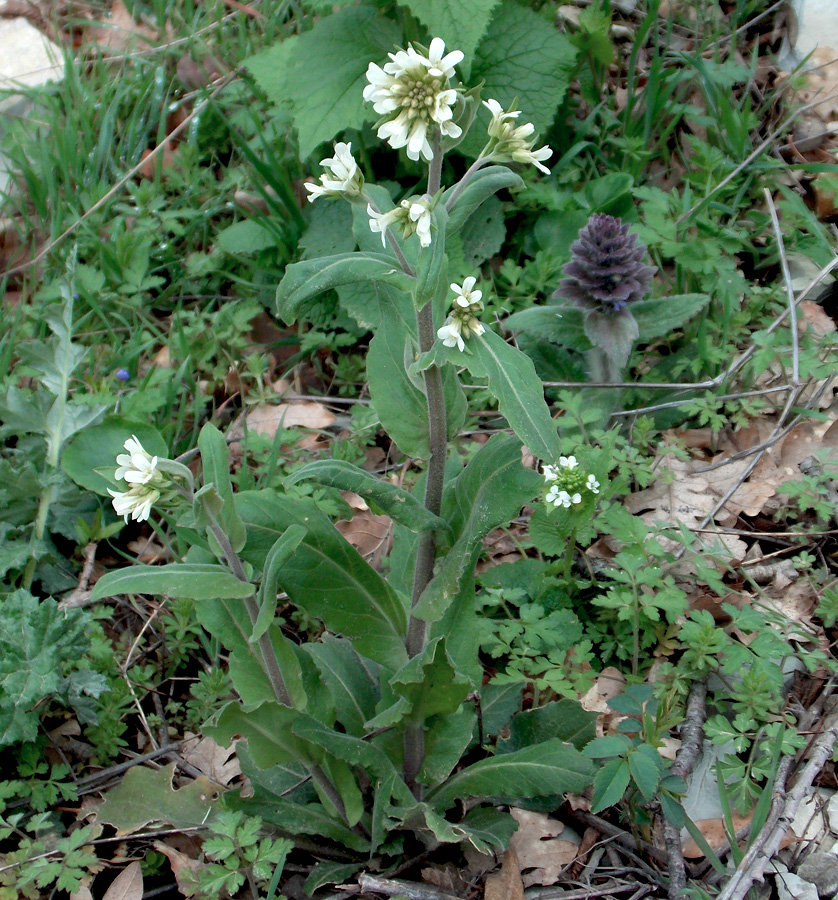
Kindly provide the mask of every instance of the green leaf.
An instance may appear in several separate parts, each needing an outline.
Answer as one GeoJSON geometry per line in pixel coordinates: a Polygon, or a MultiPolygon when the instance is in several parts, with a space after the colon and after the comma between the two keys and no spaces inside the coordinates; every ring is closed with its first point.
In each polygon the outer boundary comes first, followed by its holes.
{"type": "Polygon", "coordinates": [[[370,114],[363,106],[363,89],[367,84],[365,74],[370,62],[384,63],[388,54],[399,43],[401,35],[397,25],[368,6],[354,6],[328,16],[318,17],[312,29],[295,38],[287,39],[246,60],[245,64],[272,102],[290,107],[299,134],[300,156],[305,159],[321,144],[346,129],[360,130],[370,114]]]}
{"type": "Polygon", "coordinates": [[[39,716],[35,706],[60,689],[62,682],[62,670],[65,664],[82,658],[90,643],[84,632],[89,618],[80,610],[59,611],[57,603],[51,597],[41,601],[26,591],[17,590],[0,599],[0,746],[22,741],[35,741],[38,735],[39,716]]]}
{"type": "Polygon", "coordinates": [[[249,255],[277,245],[276,237],[256,219],[245,219],[227,227],[216,233],[214,240],[217,246],[226,252],[235,255],[249,255]]]}
{"type": "Polygon", "coordinates": [[[645,800],[650,803],[657,793],[664,767],[662,759],[655,748],[647,744],[639,744],[628,757],[628,764],[632,779],[645,800]]]}
{"type": "Polygon", "coordinates": [[[684,294],[667,297],[637,301],[631,304],[631,312],[637,323],[639,331],[639,339],[646,342],[658,337],[662,337],[679,328],[709,305],[710,296],[703,294],[684,294]]]}
{"type": "Polygon", "coordinates": [[[365,722],[374,716],[379,694],[377,675],[378,666],[360,656],[349,641],[326,634],[318,642],[304,644],[303,648],[312,658],[320,674],[323,683],[332,695],[337,719],[348,733],[360,738],[366,733],[365,722]]]}
{"type": "Polygon", "coordinates": [[[394,693],[410,702],[410,720],[421,722],[434,715],[450,715],[456,711],[471,689],[471,681],[456,671],[446,651],[444,639],[439,639],[427,645],[421,653],[414,657],[389,680],[394,693]]]}
{"type": "Polygon", "coordinates": [[[91,601],[126,593],[138,593],[170,597],[176,599],[184,598],[198,601],[221,598],[245,598],[253,595],[256,587],[238,579],[229,571],[219,566],[210,564],[177,563],[163,566],[151,566],[137,565],[107,573],[96,583],[91,594],[91,601]]]}
{"type": "Polygon", "coordinates": [[[435,718],[426,730],[425,743],[425,755],[418,779],[424,785],[431,787],[438,785],[452,772],[473,740],[477,718],[474,709],[463,705],[455,713],[435,718]]]}
{"type": "Polygon", "coordinates": [[[624,735],[615,734],[596,739],[583,749],[583,755],[589,758],[607,758],[613,756],[625,756],[632,746],[631,741],[624,735]]]}
{"type": "Polygon", "coordinates": [[[299,240],[298,245],[303,252],[302,259],[311,259],[351,252],[357,247],[352,232],[353,208],[348,202],[327,202],[310,203],[310,218],[308,227],[299,240]]]}
{"type": "Polygon", "coordinates": [[[246,524],[248,539],[242,553],[243,559],[262,569],[268,553],[278,537],[292,524],[304,525],[308,533],[290,561],[279,571],[279,583],[296,605],[323,621],[328,629],[352,640],[358,652],[394,670],[400,667],[406,659],[404,640],[407,624],[406,603],[339,533],[325,514],[309,501],[280,496],[269,490],[241,492],[235,495],[237,510],[246,524]]]}
{"type": "Polygon", "coordinates": [[[509,724],[513,716],[521,710],[523,690],[523,684],[498,684],[490,682],[480,687],[480,696],[484,738],[496,735],[509,724]]]}
{"type": "Polygon", "coordinates": [[[506,225],[501,201],[496,197],[490,197],[486,202],[479,217],[472,217],[468,219],[461,233],[465,263],[471,270],[479,268],[484,262],[500,253],[506,238],[506,225]]]}
{"type": "Polygon", "coordinates": [[[415,280],[403,272],[395,263],[392,257],[382,253],[358,253],[354,252],[294,263],[288,266],[276,292],[276,309],[281,318],[289,324],[297,320],[306,301],[336,286],[353,283],[384,282],[401,290],[410,291],[415,280]]]}
{"type": "Polygon", "coordinates": [[[493,10],[497,6],[498,0],[459,0],[453,3],[448,0],[402,0],[401,5],[407,6],[434,37],[440,37],[446,42],[446,52],[457,49],[464,53],[465,59],[460,65],[464,78],[468,78],[473,54],[478,42],[485,32],[493,10]]]}
{"type": "Polygon", "coordinates": [[[466,366],[475,377],[487,377],[490,392],[497,399],[499,410],[520,439],[536,457],[551,462],[556,461],[561,453],[556,424],[544,399],[543,388],[530,359],[488,328],[481,336],[472,336],[467,345],[468,353],[460,353],[454,348],[441,348],[449,351],[449,360],[466,366]]]}
{"type": "MultiPolygon", "coordinates": [[[[212,635],[219,640],[228,652],[229,675],[243,703],[253,705],[268,700],[276,699],[260,650],[250,641],[251,630],[250,619],[240,600],[219,599],[215,600],[206,600],[196,606],[196,615],[200,624],[212,635]]],[[[294,706],[302,710],[309,706],[306,689],[310,680],[304,677],[296,645],[276,627],[272,627],[269,632],[276,660],[294,706]]]]}
{"type": "Polygon", "coordinates": [[[565,698],[534,709],[518,713],[511,721],[509,738],[498,743],[498,752],[514,751],[524,747],[536,745],[550,738],[555,737],[572,744],[580,751],[595,737],[596,714],[584,711],[578,702],[565,698]]]}
{"type": "Polygon", "coordinates": [[[284,479],[283,484],[288,487],[301,481],[310,480],[320,484],[355,493],[374,504],[394,521],[415,532],[420,532],[435,529],[447,530],[447,523],[427,510],[419,499],[406,491],[348,462],[324,459],[309,463],[284,479]]]}
{"type": "Polygon", "coordinates": [[[313,896],[318,889],[326,885],[339,885],[347,883],[349,879],[364,867],[364,863],[341,863],[321,860],[315,864],[303,885],[303,891],[306,896],[313,896]]]}
{"type": "Polygon", "coordinates": [[[630,780],[630,773],[628,762],[622,758],[615,758],[598,770],[594,778],[594,790],[592,812],[597,813],[620,802],[628,787],[630,780]]]}
{"type": "MultiPolygon", "coordinates": [[[[524,186],[523,178],[505,166],[493,165],[480,169],[470,179],[450,209],[447,230],[450,235],[459,230],[479,207],[489,198],[502,189],[516,190],[524,186]]],[[[444,192],[442,202],[447,204],[457,187],[452,187],[444,192]]]]}
{"type": "Polygon", "coordinates": [[[412,340],[396,317],[384,316],[370,344],[367,359],[367,376],[373,406],[384,429],[406,456],[422,459],[429,459],[427,401],[424,393],[407,374],[407,365],[412,362],[412,340]]]}
{"type": "MultiPolygon", "coordinates": [[[[511,0],[503,0],[490,24],[486,36],[476,49],[471,75],[472,84],[484,79],[482,97],[496,99],[506,109],[517,99],[517,108],[522,110],[521,123],[532,122],[536,132],[543,136],[551,124],[558,106],[562,101],[574,71],[577,51],[566,36],[557,31],[553,24],[531,10],[511,0]]],[[[469,156],[476,157],[486,141],[486,129],[489,119],[488,111],[481,106],[476,123],[459,148],[469,156]]]]}
{"type": "Polygon", "coordinates": [[[515,313],[504,321],[504,328],[514,332],[525,332],[581,352],[588,350],[592,345],[584,330],[584,312],[580,309],[564,305],[534,307],[515,313]]]}
{"type": "Polygon", "coordinates": [[[475,560],[482,547],[482,540],[490,531],[502,524],[507,524],[541,489],[544,480],[535,472],[525,469],[521,461],[521,444],[511,435],[497,434],[481,447],[453,484],[454,508],[448,515],[452,531],[458,538],[440,562],[438,571],[421,596],[413,614],[427,621],[438,621],[460,591],[465,573],[472,571],[475,560]]]}
{"type": "Polygon", "coordinates": [[[204,728],[204,732],[223,746],[228,746],[233,737],[240,736],[247,740],[248,753],[254,764],[263,769],[279,764],[301,762],[305,764],[322,762],[324,753],[293,733],[293,724],[305,714],[297,710],[272,701],[266,701],[254,707],[244,708],[238,701],[231,701],[204,728]]]}
{"type": "Polygon", "coordinates": [[[109,416],[100,424],[86,429],[75,436],[64,450],[61,461],[63,470],[79,485],[102,496],[109,497],[108,488],[126,487],[122,482],[117,482],[112,476],[116,468],[116,456],[125,452],[123,444],[132,436],[136,436],[147,452],[153,456],[168,457],[169,449],[164,439],[154,427],[115,416],[109,416]]]}
{"type": "Polygon", "coordinates": [[[300,804],[273,797],[267,799],[249,798],[235,800],[235,806],[250,815],[257,816],[267,822],[276,826],[284,833],[294,837],[301,835],[310,835],[321,836],[359,853],[369,852],[369,842],[339,821],[328,814],[320,804],[300,804]]]}
{"type": "Polygon", "coordinates": [[[204,489],[211,483],[222,502],[218,524],[230,542],[234,552],[238,553],[244,545],[246,537],[244,526],[235,510],[229,467],[229,453],[224,436],[215,426],[208,422],[202,428],[198,438],[198,446],[200,451],[203,470],[204,489]]]}
{"type": "Polygon", "coordinates": [[[250,642],[256,642],[267,631],[274,619],[276,612],[276,604],[279,572],[292,556],[306,535],[306,529],[300,525],[291,525],[275,542],[267,557],[259,590],[259,613],[250,638],[250,642]]]}
{"type": "Polygon", "coordinates": [[[494,798],[512,801],[520,798],[559,795],[569,792],[578,793],[590,784],[593,767],[574,747],[557,739],[551,739],[539,745],[485,759],[466,768],[456,774],[438,789],[430,793],[428,800],[435,810],[444,811],[458,799],[467,798],[471,801],[480,798],[494,798]]]}
{"type": "Polygon", "coordinates": [[[159,769],[137,766],[128,770],[120,783],[106,792],[104,802],[97,806],[97,821],[115,826],[119,834],[125,835],[143,828],[153,822],[163,823],[179,828],[188,828],[203,825],[211,813],[223,788],[217,788],[208,792],[206,780],[196,780],[179,789],[173,788],[172,781],[176,764],[172,763],[159,769]]]}
{"type": "Polygon", "coordinates": [[[419,255],[414,293],[414,301],[417,309],[421,309],[438,295],[448,293],[448,260],[445,250],[445,238],[448,216],[444,204],[438,203],[432,212],[432,241],[429,248],[423,248],[419,255]]]}

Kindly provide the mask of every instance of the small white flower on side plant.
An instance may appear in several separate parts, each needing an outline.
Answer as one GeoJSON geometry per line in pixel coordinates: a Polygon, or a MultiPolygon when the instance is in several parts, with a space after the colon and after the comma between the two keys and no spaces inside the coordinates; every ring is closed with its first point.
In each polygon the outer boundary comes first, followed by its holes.
{"type": "Polygon", "coordinates": [[[351,143],[337,142],[334,147],[335,153],[334,157],[321,160],[320,164],[327,170],[320,177],[320,184],[305,183],[304,188],[309,192],[308,201],[313,202],[319,197],[323,196],[331,198],[344,197],[349,198],[358,197],[363,190],[364,180],[355,160],[351,153],[351,143]]]}
{"type": "Polygon", "coordinates": [[[434,38],[425,56],[411,44],[407,49],[388,54],[391,60],[382,67],[370,62],[366,76],[369,83],[363,93],[364,99],[373,103],[374,111],[388,118],[378,126],[378,137],[389,142],[395,150],[406,146],[408,157],[414,160],[422,158],[430,162],[433,158],[433,149],[429,139],[436,132],[457,139],[462,133],[461,128],[453,122],[453,109],[458,99],[458,90],[450,87],[450,81],[455,75],[454,67],[465,57],[461,51],[452,51],[445,55],[445,43],[439,38],[434,38]]]}
{"type": "Polygon", "coordinates": [[[567,508],[582,503],[585,491],[595,494],[599,493],[600,485],[596,477],[584,471],[575,456],[560,456],[557,465],[544,464],[542,468],[542,473],[549,488],[545,497],[547,503],[554,506],[567,508]]]}
{"type": "Polygon", "coordinates": [[[462,285],[451,283],[450,288],[456,294],[452,304],[452,309],[444,324],[437,332],[437,337],[447,346],[452,347],[457,346],[462,353],[465,349],[464,341],[472,335],[480,336],[484,333],[485,327],[477,317],[483,310],[482,297],[482,292],[473,289],[477,279],[471,275],[465,279],[462,285]]]}
{"type": "Polygon", "coordinates": [[[515,127],[514,121],[521,113],[517,110],[504,111],[498,101],[490,99],[482,103],[493,114],[488,129],[490,141],[485,154],[500,162],[516,162],[533,165],[545,174],[549,174],[549,169],[541,163],[552,155],[552,150],[546,145],[534,151],[535,138],[530,137],[534,134],[534,126],[530,123],[515,127]]]}
{"type": "Polygon", "coordinates": [[[152,508],[164,494],[169,494],[172,482],[170,477],[159,469],[159,457],[152,457],[144,448],[135,435],[123,443],[127,453],[116,456],[117,467],[114,474],[116,480],[126,482],[130,489],[122,492],[109,489],[114,510],[128,522],[129,517],[137,521],[144,521],[148,519],[152,508]]]}
{"type": "Polygon", "coordinates": [[[387,229],[393,227],[404,220],[406,216],[406,210],[400,205],[385,213],[381,213],[375,210],[370,203],[367,207],[367,212],[370,217],[369,223],[372,233],[381,233],[382,245],[386,247],[386,235],[387,229]]]}

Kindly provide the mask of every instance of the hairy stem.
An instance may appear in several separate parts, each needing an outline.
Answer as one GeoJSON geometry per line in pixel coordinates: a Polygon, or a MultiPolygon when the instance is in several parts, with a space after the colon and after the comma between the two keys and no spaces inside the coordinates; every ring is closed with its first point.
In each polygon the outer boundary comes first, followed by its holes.
{"type": "MultiPolygon", "coordinates": [[[[434,364],[423,373],[428,408],[430,460],[428,466],[424,502],[425,507],[436,516],[440,515],[447,450],[447,431],[445,403],[440,369],[434,364]]],[[[412,613],[432,577],[436,548],[436,537],[433,531],[426,531],[420,536],[415,568],[406,644],[406,648],[410,658],[417,656],[425,648],[427,624],[412,613]]],[[[416,797],[420,796],[422,787],[415,782],[424,758],[424,726],[421,719],[406,729],[404,740],[404,777],[416,797]]],[[[433,304],[430,300],[417,314],[417,324],[420,353],[431,351],[435,338],[433,304]]],[[[434,148],[434,157],[429,166],[428,192],[432,197],[439,191],[441,177],[442,155],[437,137],[434,148]]]]}

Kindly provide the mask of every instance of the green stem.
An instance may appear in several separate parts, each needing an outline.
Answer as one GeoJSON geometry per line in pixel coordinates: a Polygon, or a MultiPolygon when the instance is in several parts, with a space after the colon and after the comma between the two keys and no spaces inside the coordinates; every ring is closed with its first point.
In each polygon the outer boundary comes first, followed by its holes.
{"type": "Polygon", "coordinates": [[[483,166],[492,160],[492,156],[481,156],[471,165],[462,178],[453,189],[445,204],[446,210],[450,211],[474,174],[483,166]]]}
{"type": "MultiPolygon", "coordinates": [[[[278,664],[268,630],[258,640],[258,645],[264,668],[270,682],[277,701],[283,706],[292,707],[293,703],[278,664]]],[[[249,582],[242,561],[231,545],[227,536],[217,522],[212,522],[210,528],[219,545],[230,568],[238,579],[244,582],[249,582]]],[[[244,600],[245,607],[252,626],[256,625],[259,611],[257,603],[251,596],[244,600]]]]}

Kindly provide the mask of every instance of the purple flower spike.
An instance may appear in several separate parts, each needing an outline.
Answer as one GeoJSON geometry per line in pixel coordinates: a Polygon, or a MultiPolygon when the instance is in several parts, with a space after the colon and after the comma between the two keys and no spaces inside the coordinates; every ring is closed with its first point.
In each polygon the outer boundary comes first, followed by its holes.
{"type": "Polygon", "coordinates": [[[622,312],[631,302],[644,298],[649,289],[652,277],[657,269],[642,263],[647,247],[637,242],[637,236],[629,233],[629,225],[608,214],[594,214],[581,230],[578,238],[571,246],[571,258],[563,270],[565,277],[552,297],[566,299],[585,309],[611,315],[622,312]]]}

